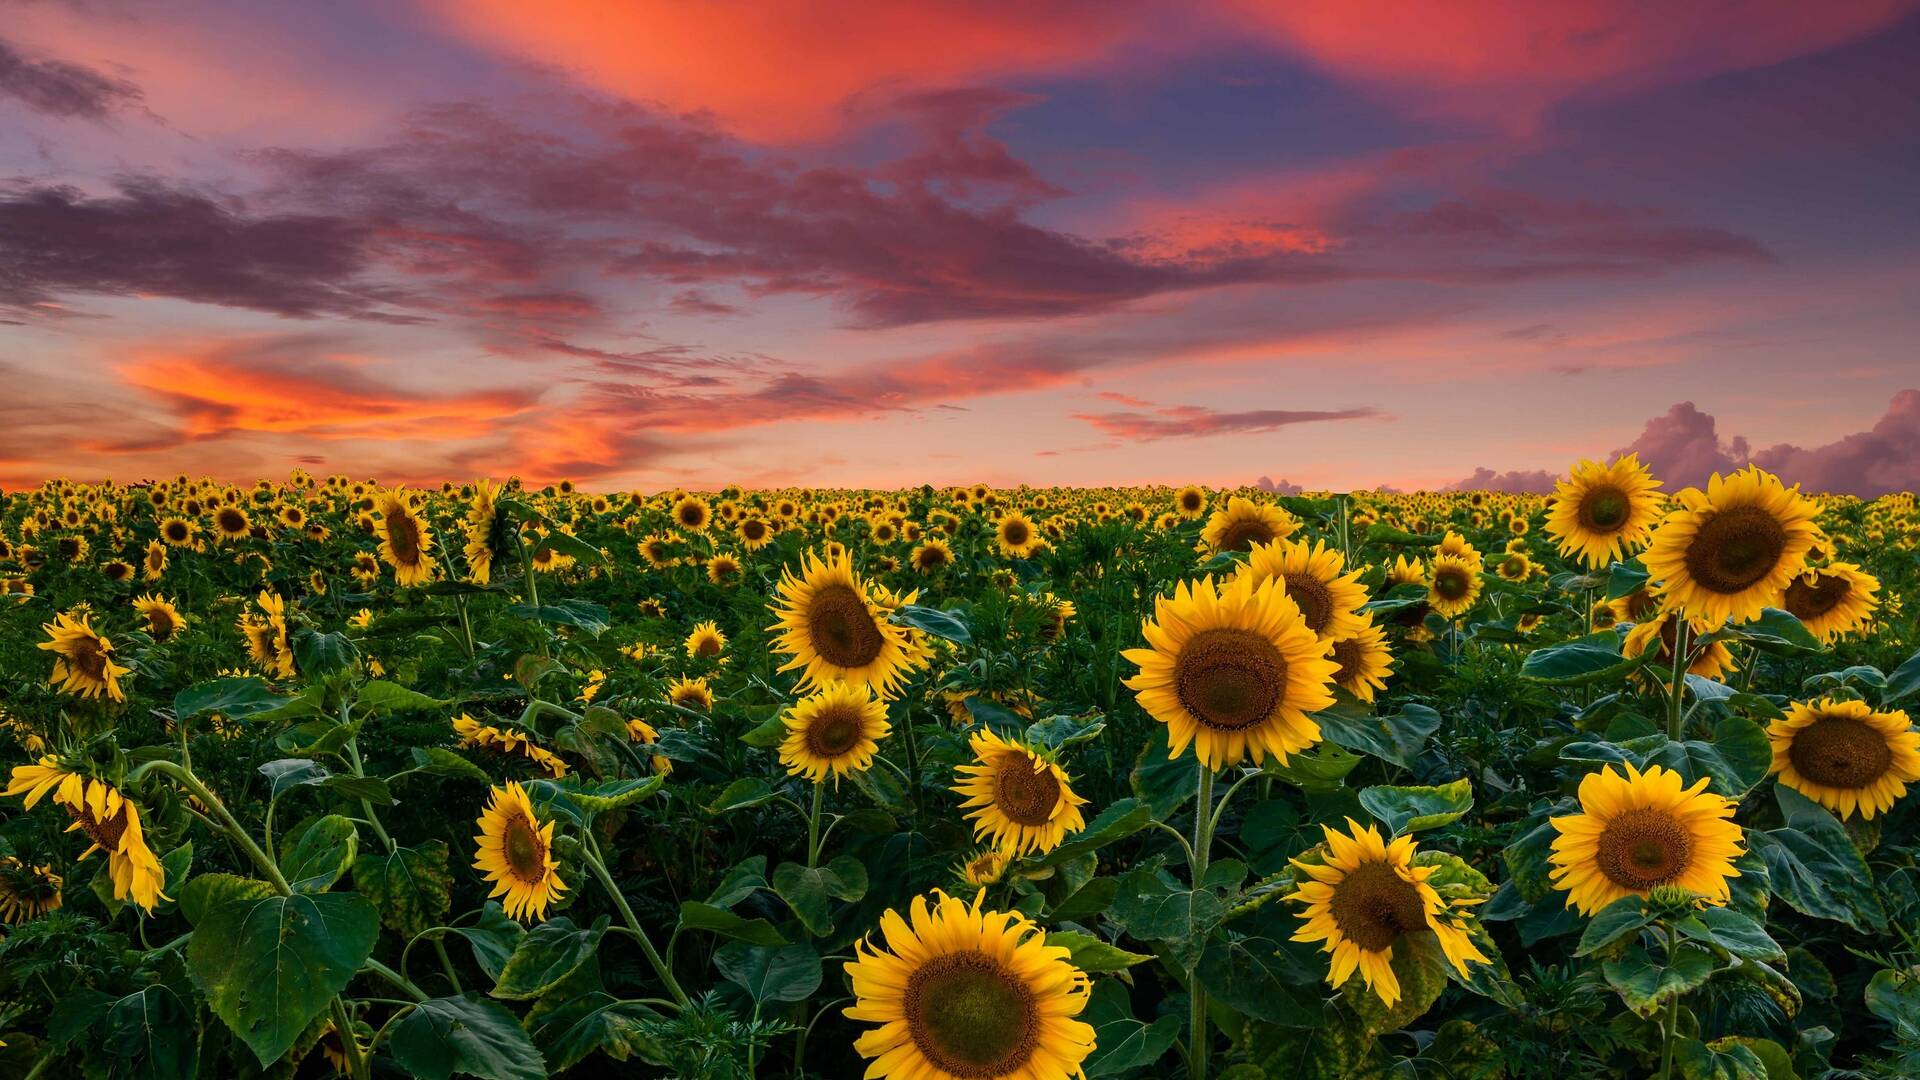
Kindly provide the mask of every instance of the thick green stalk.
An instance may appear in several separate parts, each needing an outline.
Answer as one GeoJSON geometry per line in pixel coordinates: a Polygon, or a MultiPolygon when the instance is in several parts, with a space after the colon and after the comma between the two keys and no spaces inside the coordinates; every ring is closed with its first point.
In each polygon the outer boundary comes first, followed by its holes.
{"type": "MultiPolygon", "coordinates": [[[[1212,769],[1203,763],[1199,767],[1195,812],[1195,831],[1191,867],[1192,887],[1198,890],[1207,872],[1213,823],[1212,791],[1214,779],[1212,769]]],[[[1195,971],[1189,974],[1190,1019],[1189,1068],[1191,1080],[1206,1080],[1209,1042],[1206,993],[1195,971]]]]}
{"type": "Polygon", "coordinates": [[[675,978],[670,968],[654,947],[621,891],[611,877],[600,857],[597,844],[589,832],[584,834],[583,858],[612,899],[647,958],[677,1004],[684,1008],[690,1004],[690,1000],[675,978]]]}
{"type": "Polygon", "coordinates": [[[1676,612],[1668,617],[1674,620],[1675,629],[1674,634],[1671,696],[1668,705],[1668,738],[1677,742],[1683,738],[1684,718],[1683,708],[1686,682],[1689,622],[1683,614],[1676,612]]]}

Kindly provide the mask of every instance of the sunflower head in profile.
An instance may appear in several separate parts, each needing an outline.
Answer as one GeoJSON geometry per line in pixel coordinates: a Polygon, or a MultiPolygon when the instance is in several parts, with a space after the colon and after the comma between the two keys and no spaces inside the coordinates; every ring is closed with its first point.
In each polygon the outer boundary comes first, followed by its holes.
{"type": "Polygon", "coordinates": [[[707,620],[696,624],[685,640],[684,648],[688,658],[710,661],[718,660],[723,654],[727,643],[726,635],[719,630],[715,621],[707,620]]]}
{"type": "Polygon", "coordinates": [[[1149,648],[1126,650],[1122,655],[1141,669],[1126,682],[1148,714],[1167,725],[1171,756],[1178,756],[1190,742],[1203,765],[1213,769],[1234,766],[1249,756],[1257,765],[1271,752],[1280,762],[1320,741],[1320,728],[1307,714],[1333,704],[1332,681],[1339,667],[1277,580],[1256,587],[1249,579],[1218,587],[1211,577],[1178,586],[1173,596],[1157,598],[1155,616],[1141,629],[1149,648]]]}
{"type": "Polygon", "coordinates": [[[1033,521],[1020,511],[1011,510],[1001,516],[996,527],[996,545],[1001,554],[1009,558],[1022,559],[1029,557],[1044,544],[1033,521]]]}
{"type": "Polygon", "coordinates": [[[1206,510],[1208,499],[1205,489],[1195,485],[1188,485],[1178,490],[1174,497],[1175,512],[1183,519],[1192,520],[1199,518],[1206,510]]]}
{"type": "Polygon", "coordinates": [[[1547,534],[1557,541],[1561,555],[1576,558],[1589,568],[1598,569],[1644,545],[1660,515],[1662,500],[1659,482],[1637,461],[1637,455],[1628,454],[1607,465],[1586,459],[1574,466],[1568,479],[1559,482],[1553,494],[1545,526],[1547,534]]]}
{"type": "Polygon", "coordinates": [[[1479,562],[1463,555],[1443,552],[1435,555],[1428,570],[1428,605],[1433,611],[1450,620],[1465,614],[1477,603],[1484,587],[1479,562]]]}
{"type": "Polygon", "coordinates": [[[540,823],[524,790],[518,782],[509,782],[503,787],[492,787],[489,802],[476,824],[482,832],[473,838],[478,848],[474,865],[494,887],[488,898],[503,897],[502,906],[508,916],[521,921],[544,921],[549,906],[566,888],[558,873],[559,863],[552,853],[554,822],[540,823]]]}
{"type": "Polygon", "coordinates": [[[25,808],[30,809],[47,795],[64,808],[71,819],[67,832],[82,831],[92,843],[79,858],[83,860],[97,850],[108,855],[108,872],[115,900],[131,900],[150,913],[159,901],[171,898],[164,895],[165,873],[157,856],[147,845],[138,807],[111,784],[73,771],[57,757],[47,756],[32,764],[14,767],[4,795],[24,797],[25,808]]]}
{"type": "Polygon", "coordinates": [[[89,616],[83,613],[77,618],[68,613],[60,613],[52,623],[42,625],[49,639],[37,644],[37,648],[55,653],[56,657],[48,683],[68,692],[92,699],[106,697],[114,701],[125,701],[125,694],[119,683],[119,678],[132,670],[112,660],[113,648],[109,640],[92,628],[89,616]]]}
{"type": "Polygon", "coordinates": [[[1879,580],[1855,564],[1835,561],[1827,566],[1809,569],[1791,580],[1783,598],[1782,607],[1797,618],[1824,644],[1831,644],[1835,638],[1866,626],[1878,605],[1879,580]]]}
{"type": "MultiPolygon", "coordinates": [[[[1649,665],[1659,670],[1670,672],[1675,662],[1674,651],[1679,612],[1662,611],[1635,624],[1621,643],[1622,655],[1631,659],[1653,651],[1649,665]]],[[[1708,679],[1721,680],[1737,669],[1737,660],[1724,642],[1713,641],[1704,645],[1698,644],[1712,628],[1699,620],[1690,620],[1687,673],[1708,679]]]]}
{"type": "Polygon", "coordinates": [[[845,1010],[847,1018],[878,1025],[855,1041],[856,1053],[873,1060],[864,1074],[871,1080],[1065,1080],[1082,1075],[1081,1064],[1095,1047],[1094,1028],[1077,1019],[1090,997],[1088,976],[1070,964],[1066,947],[1046,945],[1046,934],[1020,913],[984,910],[984,891],[971,905],[936,891],[931,906],[925,896],[914,899],[907,918],[890,909],[881,918],[882,949],[869,938],[856,945],[856,959],[846,965],[856,1003],[845,1010]]]}
{"type": "Polygon", "coordinates": [[[1249,551],[1255,546],[1287,538],[1299,529],[1298,522],[1284,510],[1275,505],[1255,502],[1240,496],[1232,496],[1225,507],[1215,511],[1208,520],[1202,532],[1202,545],[1211,552],[1234,551],[1249,551]]]}
{"type": "Polygon", "coordinates": [[[465,545],[462,552],[468,564],[469,578],[475,583],[484,585],[490,583],[492,566],[499,553],[507,547],[510,520],[499,512],[497,490],[489,478],[482,478],[473,485],[473,493],[464,522],[465,545]]]}
{"type": "Polygon", "coordinates": [[[787,732],[779,748],[779,759],[791,775],[801,775],[816,783],[870,769],[879,744],[891,731],[884,704],[865,686],[830,680],[789,710],[782,720],[787,732]]]}
{"type": "Polygon", "coordinates": [[[1904,711],[1877,712],[1860,700],[1827,699],[1791,705],[1786,717],[1773,721],[1767,729],[1773,756],[1771,770],[1781,782],[1839,815],[1844,820],[1857,813],[1869,821],[1906,794],[1907,785],[1920,779],[1920,736],[1904,711]]]}
{"type": "Polygon", "coordinates": [[[1256,586],[1271,580],[1280,580],[1288,597],[1294,601],[1309,628],[1325,643],[1355,635],[1365,623],[1359,610],[1369,597],[1358,572],[1343,574],[1345,560],[1339,550],[1328,547],[1324,541],[1309,543],[1283,540],[1255,546],[1234,578],[1250,578],[1256,586]]]}
{"type": "Polygon", "coordinates": [[[974,853],[954,866],[953,871],[955,878],[976,889],[997,883],[1004,877],[1012,859],[1011,855],[1003,849],[988,847],[974,853]]]}
{"type": "Polygon", "coordinates": [[[48,865],[33,865],[13,856],[0,857],[0,921],[14,926],[63,907],[63,878],[48,865]]]}
{"type": "Polygon", "coordinates": [[[1822,535],[1815,524],[1819,506],[1755,466],[1724,476],[1714,474],[1705,492],[1690,487],[1676,494],[1681,507],[1667,515],[1653,535],[1650,548],[1640,557],[1670,603],[1713,626],[1756,619],[1767,606],[1777,606],[1795,577],[1804,572],[1807,554],[1822,535]]]}
{"type": "Polygon", "coordinates": [[[135,609],[145,620],[148,634],[157,644],[169,641],[186,627],[187,621],[171,602],[160,596],[148,594],[136,598],[133,602],[135,609]]]}
{"type": "Polygon", "coordinates": [[[1385,681],[1391,672],[1393,657],[1384,632],[1372,623],[1371,618],[1365,618],[1359,631],[1351,636],[1335,640],[1332,645],[1331,656],[1338,666],[1333,681],[1362,702],[1373,703],[1377,691],[1385,689],[1385,681]]]}
{"type": "Polygon", "coordinates": [[[168,565],[168,553],[165,545],[156,540],[148,543],[142,559],[142,572],[144,579],[150,582],[159,580],[163,577],[168,565]]]}
{"type": "Polygon", "coordinates": [[[871,686],[882,698],[891,696],[908,673],[924,661],[924,651],[915,647],[905,628],[888,620],[884,609],[844,555],[822,559],[809,552],[798,576],[790,570],[783,573],[774,603],[776,651],[790,658],[780,671],[802,669],[801,690],[830,679],[871,686]]]}
{"type": "Polygon", "coordinates": [[[1627,762],[1624,775],[1610,766],[1584,777],[1578,789],[1581,812],[1549,819],[1557,832],[1549,859],[1554,888],[1569,892],[1569,902],[1584,915],[1591,915],[1624,896],[1648,896],[1656,887],[1673,886],[1688,890],[1709,905],[1724,905],[1730,898],[1729,878],[1740,876],[1732,861],[1744,853],[1744,831],[1731,820],[1737,803],[1705,790],[1711,780],[1705,777],[1686,788],[1679,774],[1654,764],[1644,772],[1627,762]]]}
{"type": "Polygon", "coordinates": [[[962,808],[974,823],[974,836],[1014,855],[1052,851],[1068,834],[1086,827],[1080,808],[1087,802],[1072,790],[1066,771],[1025,745],[981,729],[969,738],[975,762],[956,768],[959,779],[952,789],[963,798],[962,808]]]}
{"type": "Polygon", "coordinates": [[[1409,934],[1433,933],[1447,960],[1465,977],[1468,962],[1491,963],[1470,938],[1470,926],[1460,908],[1471,904],[1442,898],[1429,882],[1437,867],[1413,865],[1416,844],[1410,835],[1386,842],[1374,825],[1362,827],[1349,817],[1345,833],[1323,824],[1325,840],[1323,862],[1291,861],[1304,877],[1286,899],[1307,905],[1300,915],[1306,924],[1292,936],[1295,941],[1322,942],[1321,951],[1330,955],[1329,983],[1338,989],[1356,970],[1384,1004],[1391,1008],[1402,996],[1399,982],[1391,967],[1394,945],[1409,934]]]}
{"type": "Polygon", "coordinates": [[[432,578],[436,564],[430,553],[434,539],[425,521],[414,508],[407,491],[398,490],[384,493],[378,501],[381,516],[376,527],[379,556],[394,569],[396,581],[403,588],[427,583],[432,578]]]}

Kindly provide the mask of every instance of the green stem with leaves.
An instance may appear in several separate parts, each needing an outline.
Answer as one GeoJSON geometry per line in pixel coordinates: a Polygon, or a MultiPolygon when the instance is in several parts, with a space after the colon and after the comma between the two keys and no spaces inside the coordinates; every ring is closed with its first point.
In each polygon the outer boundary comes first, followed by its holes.
{"type": "Polygon", "coordinates": [[[639,921],[602,861],[598,847],[589,829],[583,831],[583,857],[614,903],[643,952],[676,1003],[683,1008],[690,1006],[690,1000],[676,979],[667,963],[654,948],[639,921]]]}
{"type": "Polygon", "coordinates": [[[814,785],[814,792],[809,819],[809,834],[807,867],[811,869],[817,866],[821,847],[820,822],[824,793],[824,780],[815,780],[814,785]]]}
{"type": "Polygon", "coordinates": [[[1668,705],[1668,736],[1670,740],[1677,742],[1682,740],[1684,732],[1684,718],[1683,707],[1686,683],[1687,659],[1689,649],[1688,634],[1690,627],[1685,616],[1677,612],[1669,616],[1674,622],[1672,683],[1668,705]]]}
{"type": "MultiPolygon", "coordinates": [[[[1668,1001],[1663,1024],[1663,1039],[1661,1080],[1671,1080],[1678,1024],[1678,1012],[1681,994],[1676,993],[1668,1001]]],[[[1671,968],[1677,946],[1677,932],[1670,923],[1666,928],[1666,962],[1671,968]]]]}
{"type": "MultiPolygon", "coordinates": [[[[1208,868],[1212,830],[1216,820],[1213,809],[1213,770],[1203,762],[1199,767],[1195,812],[1195,831],[1190,868],[1192,889],[1199,890],[1208,868]]],[[[1191,1080],[1206,1080],[1209,1043],[1206,994],[1196,971],[1189,975],[1190,1018],[1189,1069],[1191,1080]]]]}

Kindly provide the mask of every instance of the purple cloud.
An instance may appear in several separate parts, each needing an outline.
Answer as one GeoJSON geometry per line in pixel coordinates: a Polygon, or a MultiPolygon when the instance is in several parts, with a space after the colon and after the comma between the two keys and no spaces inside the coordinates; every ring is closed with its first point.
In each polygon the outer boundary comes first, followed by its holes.
{"type": "Polygon", "coordinates": [[[1811,491],[1841,493],[1870,498],[1901,490],[1920,490],[1920,389],[1905,389],[1893,396],[1887,410],[1872,428],[1811,449],[1783,443],[1753,453],[1746,437],[1719,438],[1714,418],[1687,401],[1675,405],[1665,414],[1649,420],[1639,439],[1614,454],[1637,453],[1641,462],[1672,489],[1703,485],[1712,473],[1726,473],[1753,463],[1811,491]]]}
{"type": "Polygon", "coordinates": [[[1268,409],[1226,412],[1199,406],[1180,405],[1157,408],[1150,413],[1135,411],[1073,414],[1073,418],[1087,423],[1103,433],[1130,440],[1144,440],[1267,432],[1302,423],[1379,417],[1378,410],[1368,407],[1326,411],[1301,411],[1268,409]]]}
{"type": "Polygon", "coordinates": [[[103,121],[119,110],[140,105],[142,91],[132,83],[105,75],[84,66],[56,59],[37,59],[27,56],[5,39],[0,39],[0,98],[10,97],[20,101],[33,110],[56,117],[103,121]]]}
{"type": "Polygon", "coordinates": [[[1469,491],[1478,490],[1517,493],[1546,494],[1553,490],[1558,479],[1555,473],[1544,470],[1515,470],[1498,473],[1482,465],[1472,475],[1446,487],[1446,491],[1469,491]]]}

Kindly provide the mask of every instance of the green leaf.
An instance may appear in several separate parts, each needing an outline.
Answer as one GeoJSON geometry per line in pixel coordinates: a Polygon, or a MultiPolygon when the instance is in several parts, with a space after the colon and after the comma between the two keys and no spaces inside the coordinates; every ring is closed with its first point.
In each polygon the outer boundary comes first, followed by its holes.
{"type": "Polygon", "coordinates": [[[370,900],[349,892],[227,900],[205,914],[187,946],[188,970],[214,1012],[251,1048],[263,1067],[284,1056],[306,1028],[348,984],[371,953],[378,934],[378,915],[370,900]]]}
{"type": "Polygon", "coordinates": [[[1172,1045],[1182,1026],[1181,1017],[1172,1013],[1160,1016],[1150,1025],[1134,1018],[1125,987],[1114,979],[1096,980],[1088,1005],[1079,1019],[1095,1028],[1095,1049],[1081,1064],[1090,1078],[1118,1075],[1157,1062],[1172,1045]]]}
{"type": "Polygon", "coordinates": [[[1408,704],[1399,713],[1376,717],[1369,708],[1347,699],[1326,710],[1311,714],[1327,740],[1353,751],[1369,754],[1408,769],[1424,748],[1428,739],[1442,724],[1440,713],[1424,705],[1408,704]]]}
{"type": "Polygon", "coordinates": [[[96,1047],[110,1061],[109,1074],[131,1080],[176,1080],[193,1077],[197,1072],[199,1053],[195,1011],[184,1005],[177,994],[165,984],[156,984],[116,1000],[106,1011],[104,1028],[96,1047]]]}
{"type": "Polygon", "coordinates": [[[722,977],[744,989],[752,1000],[763,1005],[773,1002],[797,1002],[806,1000],[822,984],[823,972],[820,956],[811,945],[804,943],[779,946],[759,946],[737,941],[724,946],[715,954],[714,963],[722,977]]]}
{"type": "Polygon", "coordinates": [[[314,758],[326,755],[337,755],[358,733],[363,724],[360,718],[344,724],[329,717],[320,717],[305,722],[283,732],[275,738],[275,746],[297,757],[314,758]]]}
{"type": "Polygon", "coordinates": [[[1137,799],[1121,799],[1110,805],[1090,822],[1087,827],[1035,862],[1041,868],[1057,866],[1116,842],[1149,826],[1154,818],[1151,809],[1137,799]]]}
{"type": "Polygon", "coordinates": [[[539,996],[596,955],[609,922],[608,916],[601,916],[590,928],[580,929],[567,917],[556,917],[531,929],[518,942],[500,974],[491,995],[506,1000],[529,1000],[539,996]]]}
{"type": "Polygon", "coordinates": [[[972,644],[971,630],[967,623],[959,614],[919,605],[902,605],[891,612],[891,621],[912,627],[937,637],[963,645],[972,644]]]}
{"type": "Polygon", "coordinates": [[[1335,741],[1328,741],[1310,749],[1292,754],[1282,765],[1277,757],[1266,761],[1264,771],[1300,788],[1309,795],[1326,795],[1344,788],[1344,779],[1365,759],[1344,749],[1335,741]]]}
{"type": "Polygon", "coordinates": [[[1632,658],[1622,658],[1619,635],[1610,630],[1530,652],[1522,664],[1521,676],[1553,685],[1577,685],[1621,680],[1644,663],[1647,654],[1632,658]]]}
{"type": "Polygon", "coordinates": [[[788,731],[781,714],[777,714],[760,723],[739,736],[740,741],[755,748],[768,749],[779,746],[784,740],[788,731]]]}
{"type": "Polygon", "coordinates": [[[1030,725],[1025,730],[1026,741],[1033,745],[1053,750],[1058,750],[1096,739],[1106,727],[1104,715],[1096,712],[1080,716],[1052,715],[1030,725]]]}
{"type": "Polygon", "coordinates": [[[1759,922],[1729,907],[1707,907],[1674,925],[1680,934],[1687,938],[1718,947],[1744,959],[1767,962],[1777,962],[1785,959],[1784,951],[1759,922]]]}
{"type": "Polygon", "coordinates": [[[1375,1035],[1403,1028],[1426,1013],[1446,988],[1450,968],[1435,938],[1430,934],[1408,935],[1395,944],[1390,966],[1400,985],[1401,997],[1390,1007],[1359,978],[1350,979],[1343,985],[1340,998],[1359,1018],[1364,1030],[1375,1035]]]}
{"type": "Polygon", "coordinates": [[[1174,961],[1190,971],[1199,958],[1207,936],[1225,917],[1226,907],[1213,891],[1187,889],[1171,884],[1154,871],[1135,870],[1122,877],[1119,891],[1109,916],[1124,927],[1129,935],[1142,940],[1165,942],[1174,961]]]}
{"type": "Polygon", "coordinates": [[[1068,961],[1080,970],[1095,974],[1116,972],[1154,958],[1150,955],[1127,952],[1096,936],[1078,932],[1056,931],[1046,934],[1045,945],[1066,947],[1070,953],[1068,961]]]}
{"type": "Polygon", "coordinates": [[[516,617],[575,627],[596,638],[611,627],[609,610],[603,605],[579,599],[566,599],[536,606],[524,603],[511,605],[507,612],[516,617]]]}
{"type": "Polygon", "coordinates": [[[1264,936],[1231,936],[1210,940],[1205,946],[1195,974],[1213,997],[1242,1014],[1267,1022],[1292,1027],[1312,1027],[1322,1023],[1321,971],[1307,967],[1289,947],[1264,936]]]}
{"type": "Polygon", "coordinates": [[[1842,825],[1829,812],[1784,785],[1776,785],[1775,796],[1786,821],[1784,828],[1747,831],[1748,846],[1766,862],[1772,891],[1796,910],[1813,917],[1840,921],[1859,930],[1884,928],[1886,916],[1869,867],[1842,825]]]}
{"type": "Polygon", "coordinates": [[[542,551],[553,551],[576,560],[592,564],[606,564],[606,557],[598,548],[575,536],[555,529],[542,537],[532,554],[537,558],[542,551]]]}
{"type": "Polygon", "coordinates": [[[293,632],[290,643],[298,669],[308,678],[328,676],[345,670],[356,662],[359,654],[356,646],[344,634],[319,631],[303,627],[293,632]]]}
{"type": "Polygon", "coordinates": [[[356,703],[359,709],[376,714],[410,711],[437,711],[450,705],[449,701],[430,697],[394,683],[376,680],[368,682],[360,688],[356,703]]]}
{"type": "Polygon", "coordinates": [[[596,1053],[602,1053],[619,1062],[638,1054],[649,1060],[661,1060],[662,1052],[653,1029],[660,1019],[659,1014],[641,1002],[620,1000],[600,989],[597,975],[588,966],[534,1005],[525,1022],[552,1072],[559,1074],[596,1053]]]}
{"type": "Polygon", "coordinates": [[[1444,538],[1413,533],[1384,524],[1375,523],[1369,526],[1366,533],[1364,542],[1368,544],[1383,544],[1395,546],[1431,547],[1437,544],[1444,538]]]}
{"type": "Polygon", "coordinates": [[[191,924],[198,925],[209,911],[230,900],[265,898],[274,895],[274,887],[267,882],[225,873],[203,873],[189,881],[175,893],[182,913],[191,924]]]}
{"type": "Polygon", "coordinates": [[[497,901],[489,900],[483,905],[481,917],[476,925],[455,928],[455,932],[467,940],[476,963],[490,979],[498,980],[512,954],[526,934],[525,928],[505,915],[503,908],[497,901]]]}
{"type": "Polygon", "coordinates": [[[1823,650],[1823,646],[1798,618],[1786,611],[1774,608],[1765,608],[1758,619],[1745,623],[1731,625],[1715,634],[1715,638],[1728,637],[1746,641],[1762,651],[1783,654],[1818,652],[1823,650]]]}
{"type": "Polygon", "coordinates": [[[1890,707],[1920,692],[1920,652],[1917,652],[1886,677],[1886,687],[1881,699],[1882,707],[1890,707]]]}
{"type": "Polygon", "coordinates": [[[1911,972],[1892,969],[1881,969],[1871,978],[1864,991],[1864,1002],[1869,1011],[1892,1026],[1896,1035],[1904,1041],[1920,1041],[1920,977],[1911,972]]]}
{"type": "Polygon", "coordinates": [[[322,893],[339,879],[353,862],[357,849],[358,833],[354,822],[340,815],[328,815],[316,819],[292,838],[280,857],[280,870],[295,892],[322,893]]]}
{"type": "Polygon", "coordinates": [[[729,908],[759,890],[771,888],[765,876],[767,858],[763,855],[755,855],[734,865],[709,897],[707,903],[718,907],[729,908]]]}
{"type": "Polygon", "coordinates": [[[775,927],[764,919],[743,917],[725,908],[706,903],[688,901],[681,904],[679,925],[682,930],[691,929],[708,931],[731,939],[762,946],[778,946],[786,943],[785,939],[775,927]]]}
{"type": "Polygon", "coordinates": [[[400,847],[389,853],[367,853],[354,860],[352,871],[355,887],[379,907],[382,923],[408,940],[439,924],[450,909],[452,878],[448,865],[450,851],[444,841],[433,838],[416,847],[400,847]]]}
{"type": "Polygon", "coordinates": [[[773,889],[791,908],[804,925],[817,936],[824,936],[833,930],[829,898],[853,902],[865,895],[868,883],[866,868],[857,858],[842,855],[825,866],[809,868],[789,861],[777,867],[771,880],[773,889]]]}
{"type": "Polygon", "coordinates": [[[1605,599],[1616,600],[1628,596],[1646,584],[1650,576],[1644,566],[1637,559],[1629,562],[1615,561],[1609,569],[1605,599]]]}
{"type": "Polygon", "coordinates": [[[1438,786],[1377,786],[1363,789],[1357,798],[1367,811],[1388,827],[1390,835],[1416,832],[1449,825],[1473,807],[1473,793],[1469,779],[1463,778],[1438,786]]]}
{"type": "Polygon", "coordinates": [[[716,815],[761,805],[772,800],[776,794],[766,781],[756,778],[741,778],[732,783],[706,807],[707,813],[716,815]]]}
{"type": "Polygon", "coordinates": [[[332,774],[318,762],[302,758],[289,758],[267,762],[257,767],[258,771],[269,779],[270,796],[276,798],[288,789],[299,786],[316,784],[332,774]]]}
{"type": "Polygon", "coordinates": [[[1628,896],[1614,901],[1595,914],[1583,933],[1574,956],[1586,956],[1605,949],[1648,925],[1653,920],[1642,897],[1628,896]]]}
{"type": "Polygon", "coordinates": [[[1656,960],[1643,949],[1633,948],[1622,958],[1606,961],[1602,966],[1602,972],[1608,983],[1622,998],[1628,1007],[1641,1017],[1651,1017],[1673,996],[1684,994],[1704,983],[1716,968],[1713,953],[1695,944],[1684,942],[1676,947],[1670,966],[1656,960]]]}
{"type": "Polygon", "coordinates": [[[1679,773],[1689,785],[1704,777],[1710,777],[1712,790],[1738,800],[1767,776],[1772,764],[1771,744],[1761,726],[1746,717],[1730,716],[1715,726],[1712,742],[1690,740],[1680,743],[1664,742],[1638,760],[1640,767],[1657,763],[1679,773]]]}
{"type": "Polygon", "coordinates": [[[491,776],[479,767],[453,751],[438,747],[413,747],[410,752],[417,771],[446,777],[471,780],[483,783],[491,783],[491,776]]]}
{"type": "Polygon", "coordinates": [[[196,684],[177,693],[174,699],[174,712],[177,720],[184,721],[211,714],[217,714],[231,720],[241,720],[285,706],[292,700],[275,694],[260,678],[247,676],[222,678],[196,684]]]}
{"type": "Polygon", "coordinates": [[[316,786],[336,793],[346,798],[365,801],[375,806],[383,807],[395,805],[389,784],[385,780],[375,777],[340,775],[336,774],[319,781],[316,786]]]}
{"type": "Polygon", "coordinates": [[[1129,779],[1129,786],[1133,796],[1150,806],[1151,816],[1164,820],[1171,817],[1176,810],[1194,797],[1199,766],[1191,744],[1176,755],[1170,755],[1167,728],[1156,723],[1136,758],[1129,779]]]}
{"type": "Polygon", "coordinates": [[[1768,1080],[1768,1070],[1756,1052],[1750,1047],[1730,1039],[1721,1039],[1709,1044],[1696,1039],[1683,1037],[1675,1042],[1674,1062],[1684,1080],[1768,1080]]]}
{"type": "Polygon", "coordinates": [[[492,1080],[546,1080],[547,1064],[512,1012],[476,993],[469,992],[456,997],[439,998],[419,1003],[394,1026],[387,1046],[395,1061],[421,1080],[445,1080],[456,1073],[492,1080]]]}

